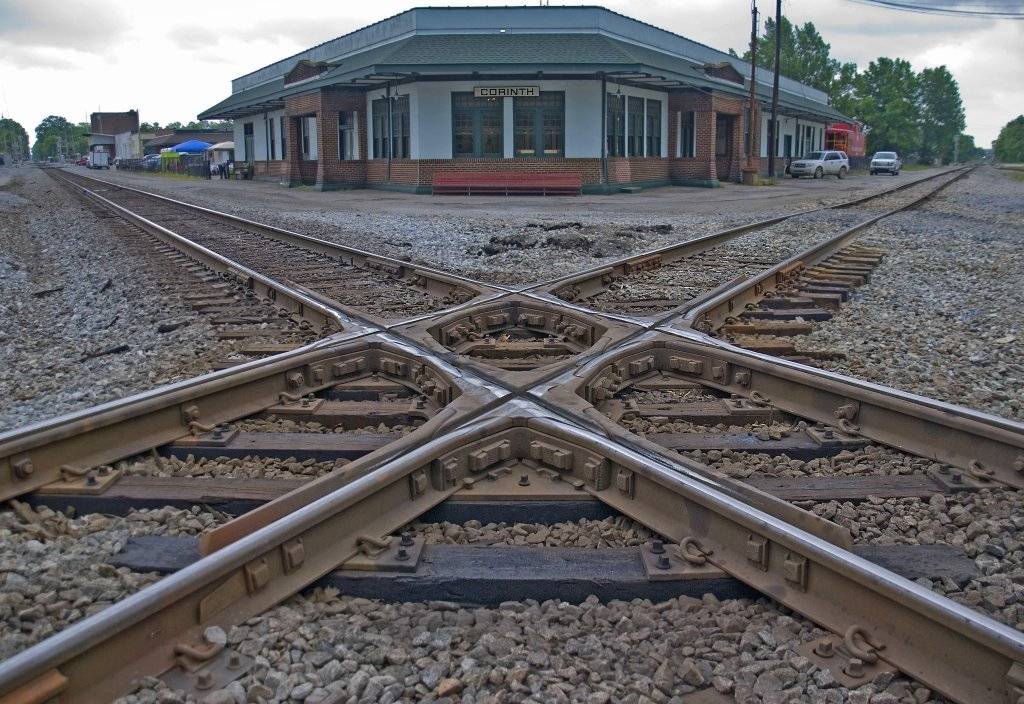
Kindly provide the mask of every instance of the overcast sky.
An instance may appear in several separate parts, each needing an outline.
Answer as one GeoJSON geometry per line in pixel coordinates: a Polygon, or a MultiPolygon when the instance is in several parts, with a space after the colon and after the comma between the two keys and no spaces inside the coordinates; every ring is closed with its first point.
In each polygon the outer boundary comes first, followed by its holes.
{"type": "MultiPolygon", "coordinates": [[[[43,117],[57,113],[74,122],[87,120],[89,112],[140,109],[141,121],[188,121],[229,94],[231,79],[294,53],[417,5],[416,0],[337,1],[227,0],[177,0],[172,3],[107,0],[0,0],[0,112],[19,121],[30,134],[43,117]]],[[[783,11],[794,23],[813,21],[838,59],[863,65],[880,55],[909,58],[915,70],[945,64],[959,81],[967,115],[967,132],[986,148],[1004,124],[1024,109],[1024,21],[937,16],[890,10],[846,0],[784,0],[783,11]]],[[[720,49],[744,50],[749,38],[749,0],[605,0],[604,6],[720,49]]],[[[538,4],[511,0],[484,2],[444,0],[443,5],[538,4]]],[[[758,0],[762,12],[774,11],[772,0],[758,0]]],[[[602,2],[556,2],[551,4],[576,5],[602,2]]]]}

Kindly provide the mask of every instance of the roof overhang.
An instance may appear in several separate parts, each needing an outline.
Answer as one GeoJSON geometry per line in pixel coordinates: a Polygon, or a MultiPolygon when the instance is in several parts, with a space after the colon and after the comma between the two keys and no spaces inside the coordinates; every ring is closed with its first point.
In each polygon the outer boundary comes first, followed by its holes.
{"type": "MultiPolygon", "coordinates": [[[[421,81],[512,78],[539,79],[555,76],[560,78],[575,77],[581,79],[606,77],[611,82],[663,91],[686,89],[716,90],[744,98],[748,93],[748,88],[727,80],[697,73],[702,67],[693,66],[693,75],[641,64],[407,64],[373,65],[345,71],[340,67],[312,80],[296,85],[276,85],[247,100],[244,93],[235,95],[199,114],[199,119],[230,119],[283,109],[287,97],[304,94],[327,87],[354,88],[369,90],[421,81]]],[[[823,122],[842,118],[826,109],[820,113],[792,103],[784,97],[780,102],[780,113],[823,122]]],[[[764,96],[759,94],[758,99],[764,105],[764,96]]]]}

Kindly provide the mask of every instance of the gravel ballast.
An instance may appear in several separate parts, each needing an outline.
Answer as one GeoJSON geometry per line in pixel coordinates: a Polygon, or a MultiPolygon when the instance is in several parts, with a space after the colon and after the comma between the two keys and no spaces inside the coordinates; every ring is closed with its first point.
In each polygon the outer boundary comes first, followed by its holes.
{"type": "Polygon", "coordinates": [[[0,253],[0,392],[7,402],[0,405],[0,431],[121,398],[213,370],[216,361],[231,354],[237,343],[219,340],[215,330],[183,297],[189,290],[192,275],[174,273],[161,255],[147,256],[149,242],[142,248],[113,234],[111,222],[97,217],[38,167],[0,168],[10,178],[0,189],[0,219],[6,220],[5,241],[0,253]]]}
{"type": "Polygon", "coordinates": [[[812,361],[816,366],[911,392],[1024,421],[1024,354],[1024,292],[1021,273],[1024,269],[1024,185],[1006,173],[983,166],[917,208],[882,221],[857,243],[889,251],[867,284],[860,287],[831,320],[817,324],[810,335],[797,339],[798,350],[842,353],[846,359],[812,361]]]}
{"type": "Polygon", "coordinates": [[[225,517],[196,507],[188,510],[169,508],[136,511],[122,518],[89,513],[76,517],[42,507],[35,511],[25,508],[26,516],[8,510],[0,511],[0,621],[4,626],[0,631],[0,662],[83,618],[98,612],[159,579],[157,573],[138,573],[108,564],[108,559],[120,551],[130,537],[143,535],[194,536],[212,529],[224,521],[225,517]]]}
{"type": "Polygon", "coordinates": [[[707,251],[669,263],[654,270],[628,275],[611,283],[607,291],[577,302],[599,310],[643,315],[666,311],[740,278],[748,278],[781,262],[802,250],[829,239],[862,219],[864,215],[852,212],[827,210],[801,215],[764,229],[742,235],[707,251]]]}
{"type": "MultiPolygon", "coordinates": [[[[578,605],[559,601],[509,601],[496,608],[472,608],[444,602],[390,604],[338,595],[334,589],[316,589],[230,630],[227,643],[257,660],[253,671],[225,689],[207,694],[200,701],[210,704],[261,702],[352,703],[435,702],[473,704],[564,702],[651,704],[682,704],[684,695],[710,687],[738,702],[812,702],[816,704],[940,702],[929,690],[905,679],[884,675],[852,692],[838,685],[828,671],[821,670],[795,651],[798,645],[823,634],[808,622],[764,601],[678,598],[656,604],[641,600],[603,604],[593,597],[578,605]]],[[[159,681],[148,678],[118,704],[185,702],[184,697],[164,689],[159,681]]]]}
{"type": "MultiPolygon", "coordinates": [[[[677,192],[691,193],[696,189],[664,190],[667,200],[652,194],[652,208],[637,205],[649,196],[619,204],[613,196],[560,199],[500,199],[496,205],[486,205],[496,199],[452,199],[361,191],[351,193],[309,194],[302,189],[284,189],[272,184],[246,184],[170,179],[128,172],[109,172],[99,178],[183,200],[347,245],[487,282],[515,286],[558,278],[661,246],[688,240],[750,222],[830,204],[892,187],[901,181],[861,179],[856,194],[845,190],[851,182],[781,184],[778,188],[758,190],[757,206],[745,204],[746,190],[732,195],[731,184],[722,190],[721,207],[702,206],[702,197],[678,207],[672,195],[677,192]],[[266,197],[252,197],[255,188],[266,197]]],[[[928,174],[916,174],[902,177],[913,181],[928,174]]]]}

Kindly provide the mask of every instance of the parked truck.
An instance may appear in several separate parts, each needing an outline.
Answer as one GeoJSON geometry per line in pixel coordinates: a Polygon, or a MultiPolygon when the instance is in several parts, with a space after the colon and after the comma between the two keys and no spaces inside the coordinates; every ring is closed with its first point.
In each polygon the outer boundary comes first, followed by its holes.
{"type": "Polygon", "coordinates": [[[109,155],[106,151],[91,151],[89,162],[90,168],[101,169],[103,168],[110,169],[109,155]]]}

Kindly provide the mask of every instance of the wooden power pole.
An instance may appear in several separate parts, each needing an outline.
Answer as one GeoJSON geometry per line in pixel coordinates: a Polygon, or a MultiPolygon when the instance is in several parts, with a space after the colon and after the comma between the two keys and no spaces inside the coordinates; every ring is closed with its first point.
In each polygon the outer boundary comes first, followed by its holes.
{"type": "Polygon", "coordinates": [[[746,140],[746,169],[756,169],[754,162],[754,109],[757,104],[758,54],[758,0],[751,0],[751,104],[746,129],[750,135],[750,139],[746,140]]]}
{"type": "Polygon", "coordinates": [[[775,157],[778,147],[778,108],[780,64],[781,24],[781,0],[776,0],[776,8],[774,34],[775,38],[774,55],[774,67],[771,120],[769,124],[768,155],[768,171],[771,178],[775,177],[775,157]]]}

